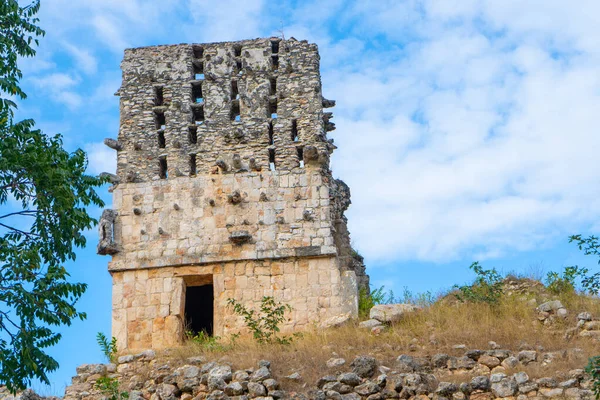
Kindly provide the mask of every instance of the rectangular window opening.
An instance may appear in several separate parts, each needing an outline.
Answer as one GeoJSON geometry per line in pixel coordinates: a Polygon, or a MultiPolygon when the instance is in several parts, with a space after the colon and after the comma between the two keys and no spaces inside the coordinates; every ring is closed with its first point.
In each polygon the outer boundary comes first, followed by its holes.
{"type": "Polygon", "coordinates": [[[155,119],[156,129],[165,130],[166,126],[166,118],[164,113],[162,112],[158,112],[160,113],[155,113],[155,119]]]}
{"type": "Polygon", "coordinates": [[[197,129],[195,126],[189,128],[188,137],[190,145],[191,144],[197,144],[197,129]]]}
{"type": "Polygon", "coordinates": [[[159,173],[160,179],[166,179],[168,178],[167,161],[166,157],[160,157],[159,160],[159,173]]]}
{"type": "Polygon", "coordinates": [[[238,121],[238,123],[241,119],[240,114],[240,105],[238,100],[234,100],[231,104],[231,108],[230,115],[232,121],[238,121]]]}
{"type": "Polygon", "coordinates": [[[201,104],[200,106],[195,106],[191,109],[193,109],[193,113],[194,121],[196,125],[201,125],[203,124],[205,120],[204,112],[204,108],[201,104]]]}
{"type": "Polygon", "coordinates": [[[277,112],[277,100],[275,99],[270,101],[269,102],[269,114],[271,118],[275,119],[278,117],[277,112]]]}
{"type": "Polygon", "coordinates": [[[196,154],[190,154],[189,162],[190,172],[190,176],[192,176],[196,175],[197,171],[196,156],[196,154]]]}
{"type": "Polygon", "coordinates": [[[193,54],[194,58],[199,59],[201,59],[203,56],[204,50],[202,46],[193,46],[193,54]]]}
{"type": "Polygon", "coordinates": [[[239,93],[237,80],[232,80],[231,85],[231,100],[235,100],[240,98],[239,93]]]}
{"type": "Polygon", "coordinates": [[[273,149],[269,149],[269,167],[271,171],[275,171],[276,168],[275,163],[275,150],[273,149]]]}
{"type": "Polygon", "coordinates": [[[158,142],[159,148],[164,148],[166,147],[166,143],[164,130],[159,130],[158,133],[158,142]]]}
{"type": "Polygon", "coordinates": [[[277,54],[279,51],[279,41],[272,41],[271,44],[272,53],[275,54],[277,54]]]}
{"type": "Polygon", "coordinates": [[[163,91],[163,87],[155,87],[154,90],[154,102],[155,106],[162,106],[164,102],[163,91]]]}
{"type": "Polygon", "coordinates": [[[277,70],[279,67],[279,56],[277,55],[272,55],[272,65],[274,70],[277,70]]]}
{"type": "Polygon", "coordinates": [[[275,78],[271,78],[270,81],[270,93],[271,95],[275,95],[277,90],[277,85],[276,80],[275,78]]]}
{"type": "Polygon", "coordinates": [[[242,46],[240,45],[236,45],[233,47],[234,51],[234,56],[236,57],[240,57],[241,55],[242,50],[242,46]]]}
{"type": "Polygon", "coordinates": [[[214,305],[214,290],[212,284],[205,284],[200,286],[187,286],[185,294],[185,307],[184,312],[186,325],[185,330],[193,332],[195,335],[203,333],[209,336],[213,336],[214,305]]]}
{"type": "Polygon", "coordinates": [[[202,90],[202,85],[200,84],[194,84],[196,85],[192,85],[192,94],[193,102],[197,103],[199,104],[204,102],[204,100],[202,90]]]}
{"type": "Polygon", "coordinates": [[[291,138],[293,142],[298,142],[299,138],[298,139],[297,121],[296,119],[292,120],[291,134],[291,138]]]}
{"type": "Polygon", "coordinates": [[[269,145],[273,145],[274,143],[274,136],[273,123],[271,122],[269,122],[268,132],[269,138],[269,145]]]}
{"type": "Polygon", "coordinates": [[[303,152],[303,148],[301,147],[297,147],[297,152],[299,163],[300,168],[302,168],[304,167],[303,152]]]}
{"type": "Polygon", "coordinates": [[[236,66],[237,74],[240,75],[242,74],[242,62],[240,61],[236,61],[236,66]]]}
{"type": "Polygon", "coordinates": [[[194,79],[199,80],[203,80],[204,78],[204,65],[203,61],[195,60],[194,59],[193,66],[194,79]]]}

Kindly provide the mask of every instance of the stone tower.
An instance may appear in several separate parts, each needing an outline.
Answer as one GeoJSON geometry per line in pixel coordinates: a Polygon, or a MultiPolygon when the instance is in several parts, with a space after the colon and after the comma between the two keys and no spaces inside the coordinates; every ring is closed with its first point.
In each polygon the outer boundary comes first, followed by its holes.
{"type": "Polygon", "coordinates": [[[325,134],[334,128],[330,113],[322,111],[336,103],[322,97],[317,45],[302,41],[271,38],[235,42],[147,47],[126,50],[122,64],[123,82],[116,95],[120,96],[120,127],[118,140],[106,139],[105,143],[118,152],[117,174],[112,176],[113,209],[104,211],[100,224],[99,253],[113,256],[108,266],[113,279],[112,332],[122,348],[134,349],[167,347],[178,344],[187,330],[225,336],[242,330],[243,323],[226,304],[230,297],[253,308],[266,295],[293,306],[283,330],[292,331],[357,314],[358,287],[369,287],[361,257],[351,249],[344,213],[350,203],[349,188],[341,181],[332,178],[328,160],[335,147],[325,134]]]}

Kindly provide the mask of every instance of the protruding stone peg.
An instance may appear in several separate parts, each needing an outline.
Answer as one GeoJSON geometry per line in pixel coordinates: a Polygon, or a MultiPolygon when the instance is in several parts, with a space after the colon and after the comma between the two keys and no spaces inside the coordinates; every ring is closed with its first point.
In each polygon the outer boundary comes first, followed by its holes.
{"type": "Polygon", "coordinates": [[[230,234],[229,239],[232,242],[239,245],[246,243],[248,243],[252,238],[251,234],[247,231],[243,230],[244,231],[235,231],[230,234]]]}
{"type": "Polygon", "coordinates": [[[240,155],[236,153],[236,154],[233,155],[233,162],[232,162],[234,170],[238,170],[242,169],[242,164],[240,155]]]}
{"type": "Polygon", "coordinates": [[[336,101],[334,100],[327,100],[329,99],[322,98],[322,106],[325,108],[330,108],[335,106],[336,105],[336,101]]]}
{"type": "Polygon", "coordinates": [[[305,146],[303,152],[304,159],[306,163],[312,162],[316,162],[318,159],[318,151],[316,147],[312,146],[305,146]]]}
{"type": "Polygon", "coordinates": [[[220,159],[216,161],[216,165],[223,171],[226,172],[228,169],[228,167],[226,163],[221,159],[220,159]]]}
{"type": "Polygon", "coordinates": [[[257,164],[255,159],[254,158],[250,158],[249,161],[249,168],[252,170],[256,171],[260,171],[261,169],[259,165],[257,164]]]}
{"type": "Polygon", "coordinates": [[[228,196],[228,201],[232,204],[237,204],[241,203],[243,199],[239,191],[235,190],[232,194],[228,196]]]}
{"type": "Polygon", "coordinates": [[[104,144],[110,148],[111,148],[118,151],[122,149],[121,143],[116,140],[111,138],[105,138],[104,140],[104,144]]]}
{"type": "Polygon", "coordinates": [[[314,216],[312,212],[313,211],[306,210],[303,213],[303,219],[306,221],[312,221],[314,220],[314,216]]]}
{"type": "Polygon", "coordinates": [[[109,182],[113,184],[116,184],[120,183],[120,178],[116,175],[111,173],[105,172],[103,172],[99,174],[100,179],[101,178],[104,179],[108,178],[109,182]]]}
{"type": "Polygon", "coordinates": [[[138,175],[136,171],[131,170],[127,173],[126,177],[126,181],[130,183],[133,183],[137,181],[138,179],[138,175]]]}

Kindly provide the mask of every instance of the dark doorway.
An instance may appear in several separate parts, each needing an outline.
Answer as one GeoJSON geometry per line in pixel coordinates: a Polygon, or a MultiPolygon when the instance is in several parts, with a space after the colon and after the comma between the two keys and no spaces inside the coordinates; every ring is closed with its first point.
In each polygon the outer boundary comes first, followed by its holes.
{"type": "Polygon", "coordinates": [[[186,328],[196,334],[197,334],[203,331],[211,337],[213,333],[213,300],[214,296],[212,283],[207,285],[197,286],[188,286],[186,289],[185,310],[186,328]]]}

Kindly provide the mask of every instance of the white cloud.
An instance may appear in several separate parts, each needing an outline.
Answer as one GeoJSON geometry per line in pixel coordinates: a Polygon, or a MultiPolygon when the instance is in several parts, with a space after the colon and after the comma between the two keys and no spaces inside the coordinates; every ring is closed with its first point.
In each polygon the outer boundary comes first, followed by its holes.
{"type": "Polygon", "coordinates": [[[97,175],[103,172],[115,173],[116,169],[116,152],[113,150],[107,147],[102,143],[91,143],[86,145],[84,149],[87,153],[89,162],[88,169],[91,173],[97,175]]]}
{"type": "Polygon", "coordinates": [[[42,90],[45,96],[47,96],[50,100],[64,104],[71,110],[75,109],[81,106],[82,102],[82,98],[76,91],[81,79],[66,73],[53,73],[46,75],[29,78],[29,81],[36,87],[42,90]]]}
{"type": "Polygon", "coordinates": [[[352,12],[362,14],[372,37],[382,34],[403,45],[396,56],[390,51],[378,55],[385,61],[397,59],[402,61],[373,69],[364,65],[348,74],[345,70],[325,71],[328,90],[338,101],[335,138],[340,149],[334,156],[334,171],[349,183],[354,196],[349,218],[354,239],[369,260],[413,259],[441,261],[461,257],[472,252],[490,257],[546,245],[575,231],[585,229],[600,216],[600,190],[597,183],[599,137],[595,134],[600,104],[600,80],[594,72],[600,65],[595,56],[599,48],[595,40],[583,39],[581,35],[599,36],[590,23],[587,30],[568,22],[578,19],[580,13],[565,3],[551,2],[549,14],[565,21],[568,41],[560,40],[563,28],[542,12],[543,7],[523,7],[522,2],[512,2],[498,10],[488,2],[486,7],[447,7],[446,1],[428,1],[420,7],[408,2],[375,6],[370,14],[358,4],[352,12]],[[415,23],[411,29],[396,21],[399,14],[415,23]],[[557,45],[563,54],[556,58],[557,45]],[[503,30],[491,32],[490,26],[503,30]]]}
{"type": "Polygon", "coordinates": [[[70,54],[74,59],[77,65],[83,73],[89,75],[94,75],[97,71],[97,61],[95,57],[88,51],[82,49],[71,44],[64,42],[63,46],[70,54]]]}

